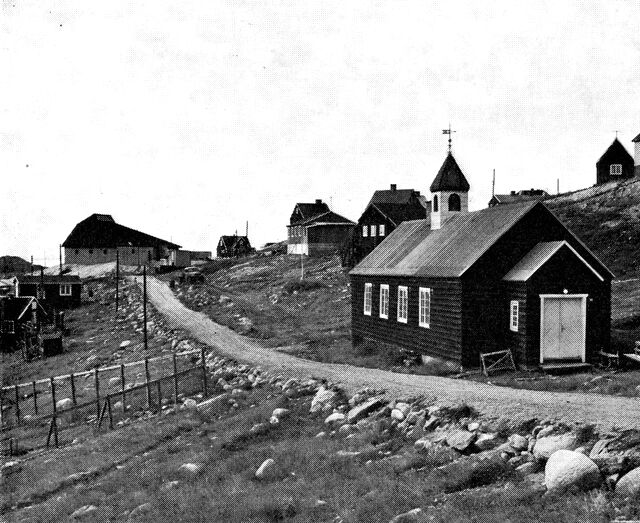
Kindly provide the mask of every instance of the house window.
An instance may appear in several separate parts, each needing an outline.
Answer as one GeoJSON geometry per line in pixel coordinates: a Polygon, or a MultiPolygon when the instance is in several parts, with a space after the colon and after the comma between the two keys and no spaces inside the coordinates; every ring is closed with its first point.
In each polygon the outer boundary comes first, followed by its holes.
{"type": "Polygon", "coordinates": [[[419,326],[421,327],[430,328],[430,318],[431,300],[432,288],[419,287],[419,326]]]}
{"type": "Polygon", "coordinates": [[[365,283],[364,294],[364,314],[370,316],[372,308],[372,283],[365,283]]]}
{"type": "Polygon", "coordinates": [[[518,332],[519,322],[519,303],[516,299],[510,302],[510,330],[514,332],[518,332]]]}
{"type": "Polygon", "coordinates": [[[89,254],[93,254],[93,249],[90,249],[88,250],[89,254]]]}
{"type": "Polygon", "coordinates": [[[2,324],[2,332],[6,334],[15,334],[15,324],[13,320],[4,320],[2,324]]]}
{"type": "Polygon", "coordinates": [[[69,284],[60,284],[60,296],[71,296],[72,294],[72,286],[69,284]]]}
{"type": "Polygon", "coordinates": [[[107,255],[108,254],[108,250],[106,249],[104,249],[103,252],[104,255],[107,255]]]}
{"type": "Polygon", "coordinates": [[[388,319],[389,309],[389,285],[385,284],[380,284],[380,302],[379,317],[384,319],[388,319]]]}
{"type": "Polygon", "coordinates": [[[408,313],[408,288],[405,286],[398,286],[398,294],[397,317],[397,321],[403,323],[407,323],[408,313]]]}
{"type": "Polygon", "coordinates": [[[362,233],[363,237],[367,237],[368,235],[368,227],[367,225],[363,225],[362,233]]]}
{"type": "Polygon", "coordinates": [[[377,226],[375,225],[371,225],[370,228],[370,235],[371,237],[375,237],[377,234],[377,226]]]}
{"type": "Polygon", "coordinates": [[[611,164],[610,167],[610,175],[615,176],[621,176],[622,174],[622,164],[611,164]]]}
{"type": "Polygon", "coordinates": [[[79,249],[75,249],[75,253],[76,255],[79,254],[79,249]]]}
{"type": "Polygon", "coordinates": [[[379,226],[379,236],[384,237],[385,235],[385,226],[386,225],[382,224],[380,225],[379,226]]]}
{"type": "Polygon", "coordinates": [[[134,254],[135,254],[136,250],[134,249],[132,249],[131,253],[134,254]]]}
{"type": "Polygon", "coordinates": [[[461,209],[461,200],[459,195],[454,193],[450,195],[448,202],[449,211],[460,211],[461,209]]]}

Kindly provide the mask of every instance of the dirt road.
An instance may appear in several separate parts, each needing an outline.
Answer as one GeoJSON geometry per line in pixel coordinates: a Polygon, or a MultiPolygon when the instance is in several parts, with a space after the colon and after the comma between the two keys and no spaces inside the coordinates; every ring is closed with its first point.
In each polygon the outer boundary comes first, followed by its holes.
{"type": "Polygon", "coordinates": [[[340,364],[330,364],[306,360],[262,347],[258,341],[240,335],[228,328],[217,324],[201,313],[190,310],[177,299],[167,285],[155,278],[148,278],[148,299],[171,325],[189,332],[192,337],[235,359],[278,372],[285,376],[307,377],[311,375],[340,383],[350,392],[366,386],[388,390],[391,395],[422,395],[436,398],[439,404],[457,404],[465,402],[487,415],[495,417],[503,416],[562,420],[597,424],[604,431],[613,427],[634,428],[640,425],[640,399],[616,397],[589,393],[559,393],[518,390],[469,381],[430,376],[404,374],[340,364]]]}

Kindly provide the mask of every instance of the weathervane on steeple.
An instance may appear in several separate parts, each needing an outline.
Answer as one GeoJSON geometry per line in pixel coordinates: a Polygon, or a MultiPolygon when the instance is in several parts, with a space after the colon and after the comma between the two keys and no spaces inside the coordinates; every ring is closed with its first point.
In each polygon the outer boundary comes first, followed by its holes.
{"type": "Polygon", "coordinates": [[[452,131],[451,126],[449,122],[449,127],[448,129],[444,129],[443,128],[442,133],[446,135],[449,135],[448,142],[448,151],[450,155],[452,148],[452,133],[457,132],[453,130],[452,131]]]}

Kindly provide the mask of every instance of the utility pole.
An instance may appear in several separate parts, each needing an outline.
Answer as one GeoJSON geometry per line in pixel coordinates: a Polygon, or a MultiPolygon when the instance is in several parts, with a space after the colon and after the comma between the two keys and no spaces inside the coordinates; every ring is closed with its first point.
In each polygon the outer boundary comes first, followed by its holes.
{"type": "Polygon", "coordinates": [[[560,193],[559,178],[557,178],[557,194],[559,195],[560,193]]]}
{"type": "Polygon", "coordinates": [[[30,274],[33,275],[33,255],[31,255],[30,260],[30,274]]]}
{"type": "Polygon", "coordinates": [[[492,199],[495,195],[495,167],[493,170],[492,193],[492,199]]]}
{"type": "Polygon", "coordinates": [[[144,323],[143,328],[144,344],[145,358],[147,353],[148,347],[147,319],[147,283],[146,264],[143,268],[143,319],[144,323]]]}
{"type": "Polygon", "coordinates": [[[116,280],[115,285],[116,289],[115,306],[116,320],[117,318],[119,307],[119,280],[120,276],[119,271],[120,267],[119,258],[119,251],[120,250],[116,249],[116,280]]]}
{"type": "Polygon", "coordinates": [[[59,263],[60,265],[59,270],[59,274],[61,277],[63,272],[62,263],[62,246],[60,243],[59,248],[59,263]]]}
{"type": "Polygon", "coordinates": [[[301,264],[301,278],[299,279],[303,280],[304,278],[304,256],[302,252],[301,252],[300,256],[301,264]]]}

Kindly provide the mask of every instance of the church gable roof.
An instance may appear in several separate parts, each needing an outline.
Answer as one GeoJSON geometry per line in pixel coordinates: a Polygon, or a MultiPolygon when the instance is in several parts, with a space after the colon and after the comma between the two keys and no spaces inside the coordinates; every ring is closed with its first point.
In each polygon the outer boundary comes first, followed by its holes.
{"type": "Polygon", "coordinates": [[[444,162],[430,187],[431,193],[442,191],[469,191],[470,186],[451,152],[449,152],[444,162]]]}
{"type": "Polygon", "coordinates": [[[612,160],[623,158],[625,160],[633,162],[633,158],[621,142],[616,138],[615,138],[611,145],[607,149],[603,154],[598,161],[596,165],[612,160]]]}

